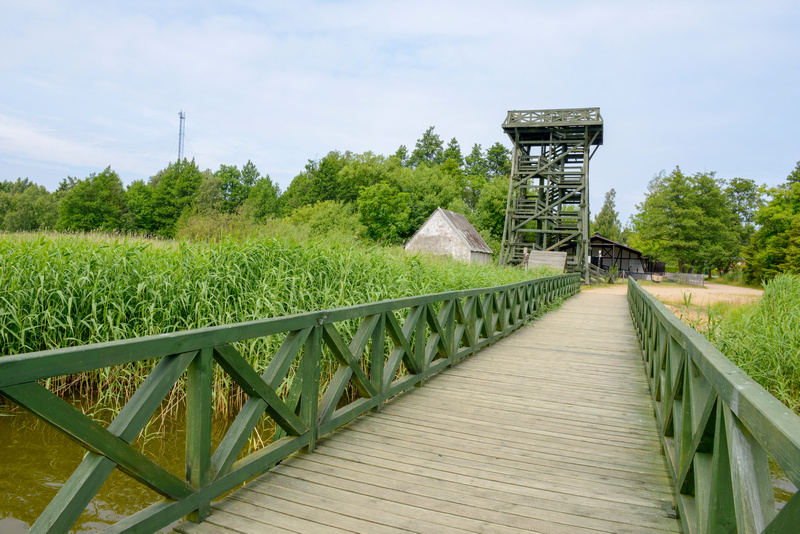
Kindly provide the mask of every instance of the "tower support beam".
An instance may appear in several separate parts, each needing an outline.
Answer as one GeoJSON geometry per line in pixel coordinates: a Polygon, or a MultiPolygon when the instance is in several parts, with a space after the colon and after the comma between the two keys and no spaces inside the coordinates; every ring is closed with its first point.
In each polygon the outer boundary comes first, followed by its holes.
{"type": "Polygon", "coordinates": [[[512,168],[501,251],[500,265],[515,265],[522,262],[526,249],[541,251],[567,251],[567,270],[581,272],[588,283],[589,267],[587,256],[589,252],[589,162],[596,149],[603,141],[603,121],[598,107],[550,110],[509,111],[502,127],[513,142],[512,168]]]}

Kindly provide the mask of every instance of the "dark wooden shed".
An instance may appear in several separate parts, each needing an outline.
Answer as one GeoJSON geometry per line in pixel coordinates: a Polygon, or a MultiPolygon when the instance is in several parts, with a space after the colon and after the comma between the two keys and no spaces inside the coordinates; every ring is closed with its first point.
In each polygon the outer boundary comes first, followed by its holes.
{"type": "Polygon", "coordinates": [[[605,270],[615,266],[621,271],[628,273],[662,273],[665,269],[665,264],[645,255],[640,251],[629,246],[609,239],[595,233],[590,239],[591,263],[605,270]]]}

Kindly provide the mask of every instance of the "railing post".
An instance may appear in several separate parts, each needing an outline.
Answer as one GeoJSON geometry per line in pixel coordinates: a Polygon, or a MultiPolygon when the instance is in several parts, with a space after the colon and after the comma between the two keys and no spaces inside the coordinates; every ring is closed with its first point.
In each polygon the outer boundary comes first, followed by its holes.
{"type": "MultiPolygon", "coordinates": [[[[210,481],[211,437],[213,361],[213,349],[209,347],[200,350],[190,364],[187,371],[186,454],[186,479],[194,488],[201,488],[207,485],[210,481]]],[[[210,504],[206,503],[188,515],[188,519],[196,523],[203,521],[210,514],[210,504]]]]}
{"type": "MultiPolygon", "coordinates": [[[[425,362],[426,338],[426,330],[427,314],[429,313],[427,305],[421,304],[422,309],[419,314],[415,328],[414,358],[416,359],[420,373],[425,373],[427,370],[427,366],[425,362]]],[[[422,380],[416,384],[418,387],[422,385],[422,380]]]]}
{"type": "Polygon", "coordinates": [[[300,407],[300,419],[308,426],[309,438],[306,451],[310,453],[314,451],[318,435],[318,420],[319,388],[322,346],[322,326],[314,326],[305,342],[301,363],[302,383],[300,407]]]}
{"type": "Polygon", "coordinates": [[[455,299],[449,301],[450,308],[445,318],[445,324],[442,325],[446,336],[446,345],[448,349],[450,362],[449,366],[452,367],[453,363],[455,363],[455,359],[457,350],[455,336],[455,323],[456,301],[455,299]]]}
{"type": "MultiPolygon", "coordinates": [[[[372,338],[370,356],[370,381],[375,388],[379,395],[383,393],[383,385],[384,363],[386,319],[385,313],[381,313],[373,331],[372,338]]],[[[380,412],[381,408],[382,400],[373,408],[373,412],[380,412]]]]}

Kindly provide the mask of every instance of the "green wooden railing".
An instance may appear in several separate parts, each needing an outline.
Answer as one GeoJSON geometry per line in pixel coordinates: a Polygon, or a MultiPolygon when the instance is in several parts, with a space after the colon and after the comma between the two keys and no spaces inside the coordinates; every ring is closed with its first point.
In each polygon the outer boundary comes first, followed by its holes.
{"type": "Polygon", "coordinates": [[[449,292],[188,331],[0,358],[0,393],[75,440],[88,451],[80,465],[33,525],[31,532],[67,532],[115,468],[159,493],[165,499],[107,528],[108,532],[153,532],[184,516],[199,522],[208,515],[211,501],[301,449],[312,451],[319,438],[409,388],[433,374],[514,331],[550,302],[579,292],[580,274],[567,274],[491,288],[449,292]],[[41,380],[146,360],[159,360],[119,415],[105,428],[39,384],[41,380]],[[186,478],[180,479],[131,445],[164,399],[185,373],[187,407],[186,478]],[[245,391],[249,397],[215,451],[211,451],[212,379],[215,364],[245,391]],[[268,336],[286,336],[260,376],[232,344],[268,336]],[[276,431],[271,444],[237,460],[264,412],[275,422],[276,431]],[[323,350],[334,356],[337,368],[325,389],[320,384],[323,350]],[[349,343],[341,336],[342,324],[360,324],[349,343]],[[342,399],[349,383],[357,390],[359,398],[343,406],[342,399]],[[402,363],[407,373],[397,373],[402,363]]]}
{"type": "Polygon", "coordinates": [[[655,298],[629,278],[628,297],[632,316],[639,336],[663,448],[676,491],[678,509],[685,531],[691,533],[743,532],[800,533],[800,492],[794,495],[778,513],[775,502],[769,463],[770,456],[796,486],[800,486],[800,418],[737,367],[699,333],[679,320],[655,298]]]}

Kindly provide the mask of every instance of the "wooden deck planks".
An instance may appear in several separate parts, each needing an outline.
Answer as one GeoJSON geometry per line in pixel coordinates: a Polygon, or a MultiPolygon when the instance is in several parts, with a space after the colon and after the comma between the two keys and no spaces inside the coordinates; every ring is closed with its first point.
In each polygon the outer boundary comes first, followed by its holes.
{"type": "Polygon", "coordinates": [[[382,412],[366,415],[321,440],[314,454],[297,454],[212,507],[212,516],[201,525],[183,524],[177,530],[190,534],[213,532],[436,532],[649,533],[681,531],[679,521],[666,515],[673,502],[673,489],[662,457],[638,346],[624,296],[585,291],[566,302],[562,308],[455,366],[384,406],[382,412]]]}

